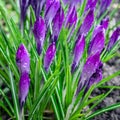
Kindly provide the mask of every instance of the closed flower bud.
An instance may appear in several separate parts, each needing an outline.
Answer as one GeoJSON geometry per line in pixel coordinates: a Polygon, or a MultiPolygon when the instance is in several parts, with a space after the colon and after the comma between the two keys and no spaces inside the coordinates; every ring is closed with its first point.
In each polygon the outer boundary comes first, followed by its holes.
{"type": "Polygon", "coordinates": [[[85,92],[89,91],[88,90],[92,85],[96,83],[96,84],[101,81],[103,77],[102,72],[102,68],[103,64],[100,60],[98,67],[96,69],[95,73],[93,73],[93,74],[89,79],[88,86],[87,84],[85,92]]]}
{"type": "Polygon", "coordinates": [[[20,0],[20,27],[22,32],[23,30],[23,26],[26,15],[29,4],[29,0],[20,0]]]}
{"type": "Polygon", "coordinates": [[[37,19],[34,24],[34,28],[33,31],[36,42],[37,46],[37,51],[39,55],[41,54],[44,42],[45,38],[46,27],[45,26],[44,19],[43,21],[42,17],[41,17],[37,18],[37,19]]]}
{"type": "Polygon", "coordinates": [[[66,18],[65,23],[65,27],[68,27],[69,28],[76,25],[77,19],[77,14],[75,6],[71,6],[73,5],[69,6],[69,7],[66,18]]]}
{"type": "Polygon", "coordinates": [[[52,37],[54,38],[52,38],[54,42],[56,42],[58,38],[60,31],[61,30],[64,19],[64,12],[61,6],[60,8],[55,16],[53,20],[53,33],[52,37]]]}
{"type": "Polygon", "coordinates": [[[60,0],[47,0],[46,3],[46,7],[45,16],[45,20],[47,27],[48,27],[50,23],[51,23],[57,12],[60,7],[60,0]]]}
{"type": "MultiPolygon", "coordinates": [[[[104,27],[102,30],[98,31],[96,29],[97,34],[95,33],[97,35],[94,36],[90,42],[88,50],[88,55],[90,55],[94,54],[98,52],[100,54],[102,51],[105,45],[105,41],[104,32],[104,27]]],[[[99,29],[101,27],[100,25],[99,29]]]]}
{"type": "Polygon", "coordinates": [[[56,47],[54,42],[51,44],[50,45],[47,50],[44,58],[44,67],[47,73],[48,71],[48,70],[55,56],[56,51],[56,47]]]}
{"type": "Polygon", "coordinates": [[[78,32],[78,36],[83,34],[84,35],[86,36],[93,24],[94,20],[94,10],[90,10],[83,21],[82,25],[80,27],[78,32]]]}
{"type": "Polygon", "coordinates": [[[78,94],[81,90],[87,86],[90,78],[96,71],[100,64],[100,55],[101,54],[97,53],[96,54],[89,56],[83,68],[82,72],[78,85],[76,93],[77,96],[78,94]]]}
{"type": "Polygon", "coordinates": [[[113,33],[110,39],[107,47],[107,51],[110,51],[117,41],[120,36],[120,27],[118,27],[113,33]]]}
{"type": "Polygon", "coordinates": [[[99,19],[104,12],[105,14],[105,12],[108,8],[110,5],[112,1],[113,0],[100,0],[100,9],[99,12],[98,17],[99,19]]]}
{"type": "Polygon", "coordinates": [[[30,72],[30,60],[29,55],[27,50],[23,44],[21,44],[18,49],[16,55],[16,62],[18,67],[21,74],[25,72],[28,73],[30,72]]]}
{"type": "Polygon", "coordinates": [[[77,6],[77,5],[82,3],[82,0],[63,0],[63,2],[66,6],[66,4],[73,5],[77,6]]]}
{"type": "Polygon", "coordinates": [[[24,104],[29,91],[30,80],[29,75],[27,72],[23,72],[25,73],[22,73],[20,78],[19,85],[19,96],[20,108],[22,111],[22,108],[24,104]]]}
{"type": "Polygon", "coordinates": [[[99,0],[87,0],[87,5],[86,3],[85,11],[87,11],[91,9],[94,9],[95,8],[98,1],[99,0]]]}
{"type": "Polygon", "coordinates": [[[75,72],[74,71],[78,65],[84,51],[85,45],[85,39],[83,35],[79,38],[78,39],[75,45],[74,52],[74,57],[72,65],[71,72],[75,72]]]}
{"type": "Polygon", "coordinates": [[[33,8],[33,9],[35,13],[36,18],[38,18],[43,7],[46,1],[47,0],[30,0],[30,3],[33,8]]]}
{"type": "Polygon", "coordinates": [[[100,24],[102,25],[105,30],[108,28],[109,22],[109,18],[107,17],[108,18],[104,18],[101,22],[100,24]]]}

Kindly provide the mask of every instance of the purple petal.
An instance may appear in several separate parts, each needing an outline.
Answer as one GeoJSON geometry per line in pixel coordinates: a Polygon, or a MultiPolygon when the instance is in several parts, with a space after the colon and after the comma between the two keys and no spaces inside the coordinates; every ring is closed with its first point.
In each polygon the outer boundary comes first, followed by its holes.
{"type": "Polygon", "coordinates": [[[113,33],[108,44],[107,49],[108,51],[112,49],[113,45],[114,46],[118,39],[120,35],[120,27],[118,27],[113,33]]]}
{"type": "Polygon", "coordinates": [[[19,85],[19,98],[20,104],[20,108],[22,108],[24,104],[29,91],[30,80],[29,75],[29,74],[25,72],[23,73],[22,73],[20,78],[19,85]]]}
{"type": "Polygon", "coordinates": [[[74,27],[77,21],[77,14],[75,6],[69,6],[69,7],[66,18],[65,23],[65,27],[68,27],[69,28],[74,25],[74,27]]]}
{"type": "Polygon", "coordinates": [[[88,90],[92,85],[101,81],[103,77],[102,74],[102,70],[97,69],[95,73],[90,77],[89,82],[86,88],[85,92],[89,91],[88,90]]]}
{"type": "Polygon", "coordinates": [[[60,1],[58,0],[47,0],[46,3],[46,8],[45,17],[45,21],[47,26],[51,23],[57,12],[60,7],[60,1]]]}
{"type": "Polygon", "coordinates": [[[91,9],[94,9],[95,8],[98,1],[99,0],[87,0],[87,2],[86,6],[85,11],[87,11],[91,9]]]}
{"type": "Polygon", "coordinates": [[[37,45],[37,51],[39,55],[41,54],[43,45],[44,43],[45,37],[46,27],[43,19],[41,18],[43,17],[39,17],[39,19],[38,17],[35,23],[34,22],[34,27],[33,31],[34,35],[37,45]]]}
{"type": "Polygon", "coordinates": [[[80,0],[63,0],[63,3],[66,5],[67,4],[71,5],[69,4],[76,5],[81,4],[82,1],[80,0]]]}
{"type": "Polygon", "coordinates": [[[105,14],[105,12],[108,8],[110,5],[112,1],[113,0],[100,0],[100,8],[98,17],[100,18],[100,17],[104,12],[105,14]]]}
{"type": "Polygon", "coordinates": [[[53,20],[53,38],[54,42],[56,42],[58,38],[60,31],[61,30],[64,19],[64,12],[62,8],[60,6],[60,8],[55,16],[53,20]]]}
{"type": "Polygon", "coordinates": [[[109,18],[106,18],[102,20],[100,24],[102,25],[105,30],[108,28],[109,22],[109,18]]]}
{"type": "Polygon", "coordinates": [[[48,48],[45,55],[44,60],[44,67],[47,72],[55,56],[56,51],[56,47],[54,41],[48,48]]]}
{"type": "Polygon", "coordinates": [[[36,18],[38,18],[42,9],[44,4],[45,4],[46,0],[30,0],[30,3],[33,8],[33,9],[35,13],[36,18]]]}
{"type": "Polygon", "coordinates": [[[92,36],[92,40],[99,32],[104,31],[105,33],[104,28],[102,25],[97,25],[94,30],[92,36]]]}
{"type": "Polygon", "coordinates": [[[78,39],[75,45],[74,54],[74,59],[72,65],[72,72],[74,72],[74,71],[78,65],[84,51],[85,45],[85,39],[83,35],[82,34],[81,38],[78,39]]]}
{"type": "Polygon", "coordinates": [[[94,20],[94,11],[92,10],[90,10],[86,16],[83,22],[83,23],[80,28],[78,32],[79,35],[84,34],[86,36],[93,24],[94,20]]]}
{"type": "Polygon", "coordinates": [[[23,32],[23,25],[26,15],[29,4],[29,0],[20,0],[20,27],[23,32]]]}
{"type": "Polygon", "coordinates": [[[88,55],[90,55],[94,54],[98,52],[100,54],[102,51],[105,45],[105,41],[104,32],[104,28],[103,30],[97,33],[95,37],[94,35],[94,37],[91,41],[89,45],[88,51],[88,55]]]}
{"type": "Polygon", "coordinates": [[[21,44],[18,49],[16,55],[16,62],[18,67],[20,71],[20,73],[24,73],[25,72],[29,73],[30,71],[30,60],[29,55],[27,50],[23,44],[21,44]]]}
{"type": "Polygon", "coordinates": [[[83,68],[83,70],[79,81],[76,93],[77,96],[78,94],[79,93],[82,88],[83,90],[83,86],[84,88],[88,83],[91,76],[95,73],[97,68],[99,67],[100,59],[100,54],[98,53],[94,54],[96,55],[91,55],[87,60],[83,68]]]}

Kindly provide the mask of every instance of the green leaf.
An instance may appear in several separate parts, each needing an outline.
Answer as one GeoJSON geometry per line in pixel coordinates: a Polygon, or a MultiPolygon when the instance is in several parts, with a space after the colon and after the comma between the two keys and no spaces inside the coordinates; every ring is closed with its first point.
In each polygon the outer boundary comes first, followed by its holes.
{"type": "Polygon", "coordinates": [[[0,103],[0,107],[1,107],[7,112],[10,117],[14,117],[13,116],[10,112],[8,108],[6,106],[1,100],[0,103]]]}
{"type": "Polygon", "coordinates": [[[51,90],[56,88],[54,87],[53,87],[56,82],[56,81],[52,79],[56,76],[57,76],[58,72],[59,71],[55,71],[51,77],[50,75],[50,77],[47,81],[43,87],[43,88],[40,93],[37,100],[36,101],[33,105],[33,107],[32,107],[29,115],[29,119],[31,120],[36,111],[39,107],[40,103],[45,99],[46,95],[49,91],[50,90],[51,88],[51,90]]]}
{"type": "Polygon", "coordinates": [[[120,107],[120,102],[118,103],[116,103],[109,106],[105,107],[104,108],[97,111],[87,117],[86,120],[89,120],[95,117],[95,116],[99,116],[98,115],[108,111],[113,110],[120,107]]]}
{"type": "Polygon", "coordinates": [[[11,89],[13,100],[15,111],[15,115],[17,120],[19,120],[19,112],[18,101],[16,91],[16,87],[15,82],[12,76],[11,70],[9,68],[9,73],[10,81],[11,89]]]}

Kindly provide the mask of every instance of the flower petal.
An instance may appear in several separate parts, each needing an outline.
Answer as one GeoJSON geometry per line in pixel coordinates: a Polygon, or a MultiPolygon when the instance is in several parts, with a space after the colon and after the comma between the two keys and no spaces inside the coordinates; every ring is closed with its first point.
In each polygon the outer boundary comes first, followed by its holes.
{"type": "Polygon", "coordinates": [[[37,45],[37,51],[39,55],[41,54],[43,45],[44,43],[45,37],[46,27],[43,19],[41,18],[43,17],[39,17],[39,19],[38,17],[34,24],[34,28],[33,31],[34,35],[37,45]]]}
{"type": "Polygon", "coordinates": [[[74,71],[78,65],[84,51],[85,45],[85,39],[83,35],[77,40],[77,41],[75,45],[74,54],[74,59],[72,64],[72,68],[71,69],[73,73],[74,71]]]}
{"type": "Polygon", "coordinates": [[[74,25],[75,27],[77,20],[77,14],[75,6],[72,6],[70,5],[68,10],[65,22],[65,27],[68,27],[69,28],[74,25]]]}
{"type": "Polygon", "coordinates": [[[24,73],[25,72],[29,73],[30,71],[30,60],[29,55],[27,50],[23,44],[21,44],[18,49],[16,55],[16,62],[18,67],[20,71],[20,73],[24,73]]]}
{"type": "Polygon", "coordinates": [[[94,36],[89,45],[88,51],[88,55],[90,55],[94,54],[98,52],[100,54],[102,51],[105,45],[105,40],[104,33],[104,29],[101,29],[103,30],[99,32],[95,35],[97,36],[94,36]]]}
{"type": "Polygon", "coordinates": [[[20,78],[19,85],[19,98],[20,104],[20,108],[22,108],[24,104],[29,91],[30,80],[29,75],[27,72],[23,72],[25,73],[22,73],[20,78]]]}
{"type": "Polygon", "coordinates": [[[55,16],[53,20],[53,41],[56,42],[58,38],[60,31],[61,30],[64,19],[64,12],[61,6],[60,8],[55,16]]]}
{"type": "Polygon", "coordinates": [[[120,35],[120,27],[118,27],[113,33],[108,44],[107,49],[109,51],[110,51],[118,39],[120,35]]]}
{"type": "Polygon", "coordinates": [[[108,18],[104,18],[101,22],[102,27],[103,26],[105,30],[108,28],[109,22],[109,18],[107,17],[108,18]]]}
{"type": "Polygon", "coordinates": [[[51,44],[50,45],[47,50],[44,58],[44,67],[47,72],[48,72],[48,70],[55,56],[56,51],[56,47],[54,42],[51,44]]]}
{"type": "Polygon", "coordinates": [[[45,16],[45,20],[47,27],[48,27],[50,23],[51,23],[57,12],[60,7],[60,1],[58,0],[47,0],[46,3],[46,9],[45,16]]]}
{"type": "Polygon", "coordinates": [[[80,91],[82,89],[87,85],[91,76],[95,73],[97,68],[99,67],[100,59],[100,54],[98,53],[94,54],[96,55],[91,55],[87,60],[83,68],[82,72],[78,85],[76,93],[77,96],[80,91]]]}
{"type": "Polygon", "coordinates": [[[82,25],[80,27],[78,32],[78,36],[82,34],[84,34],[86,36],[93,24],[94,20],[94,10],[90,10],[86,16],[84,20],[82,25]]]}

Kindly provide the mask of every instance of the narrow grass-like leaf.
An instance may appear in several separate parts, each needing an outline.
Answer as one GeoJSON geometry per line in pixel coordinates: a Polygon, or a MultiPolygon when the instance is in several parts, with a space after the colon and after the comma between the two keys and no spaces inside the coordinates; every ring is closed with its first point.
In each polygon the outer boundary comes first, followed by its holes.
{"type": "Polygon", "coordinates": [[[89,120],[95,117],[95,116],[99,116],[98,115],[108,111],[113,110],[120,107],[120,102],[118,103],[116,103],[106,107],[95,112],[87,117],[86,120],[89,120]]]}
{"type": "Polygon", "coordinates": [[[10,80],[11,90],[13,98],[14,105],[15,111],[16,119],[19,120],[19,109],[17,101],[18,101],[16,91],[16,87],[15,82],[12,76],[11,70],[9,68],[9,74],[10,80]]]}
{"type": "Polygon", "coordinates": [[[13,116],[10,112],[8,108],[6,106],[1,100],[0,103],[0,107],[4,109],[8,114],[10,117],[14,117],[13,116]]]}

